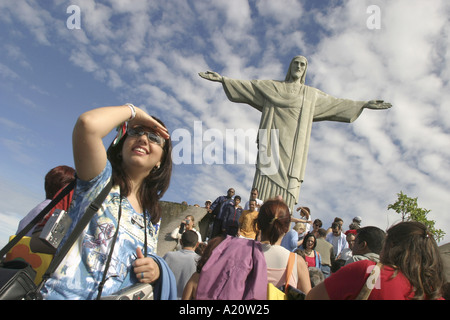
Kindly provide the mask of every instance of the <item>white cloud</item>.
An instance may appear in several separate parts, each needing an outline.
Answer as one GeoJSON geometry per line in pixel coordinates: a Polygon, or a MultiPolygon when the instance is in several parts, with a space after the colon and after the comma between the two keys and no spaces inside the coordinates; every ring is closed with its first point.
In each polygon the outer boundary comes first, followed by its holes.
{"type": "MultiPolygon", "coordinates": [[[[15,234],[20,220],[33,208],[38,204],[44,200],[31,188],[21,185],[20,182],[9,180],[2,175],[2,179],[0,179],[0,192],[4,198],[2,205],[2,208],[0,212],[0,221],[3,221],[0,225],[0,248],[4,246],[8,241],[10,236],[15,234]]],[[[43,179],[42,181],[42,196],[44,196],[43,179]]]]}
{"type": "Polygon", "coordinates": [[[4,43],[3,48],[8,56],[10,58],[14,61],[16,61],[21,65],[26,68],[31,68],[31,67],[26,59],[26,58],[25,54],[21,51],[20,47],[15,45],[9,44],[5,44],[4,43]]]}
{"type": "Polygon", "coordinates": [[[293,0],[287,0],[282,2],[282,4],[269,0],[257,1],[256,5],[259,14],[263,17],[267,19],[273,19],[276,23],[278,30],[287,29],[294,29],[294,28],[302,18],[303,10],[301,3],[297,1],[293,0]]]}
{"type": "Polygon", "coordinates": [[[223,13],[225,17],[225,22],[222,28],[225,29],[225,33],[229,35],[230,41],[233,41],[232,38],[239,38],[251,25],[251,13],[249,5],[247,1],[235,0],[219,0],[214,3],[215,10],[220,13],[223,13]]]}
{"type": "Polygon", "coordinates": [[[13,216],[7,213],[1,213],[0,211],[0,218],[2,222],[2,224],[0,224],[0,235],[2,235],[0,238],[0,248],[4,248],[2,247],[7,244],[9,240],[9,236],[14,235],[16,232],[18,224],[20,220],[13,216]]]}
{"type": "Polygon", "coordinates": [[[0,18],[8,19],[13,17],[25,25],[39,43],[45,45],[50,45],[50,41],[48,38],[48,34],[49,30],[53,25],[50,15],[46,10],[42,10],[36,1],[5,1],[0,4],[2,14],[0,14],[0,18]]]}
{"type": "Polygon", "coordinates": [[[36,162],[36,156],[35,151],[42,145],[42,141],[37,143],[34,139],[35,133],[29,128],[23,124],[0,116],[0,124],[3,130],[4,134],[0,139],[0,145],[3,149],[2,154],[13,160],[19,164],[26,166],[28,166],[36,162]],[[10,134],[14,138],[9,138],[10,134]]]}
{"type": "Polygon", "coordinates": [[[0,76],[5,79],[7,79],[14,80],[19,78],[19,77],[16,72],[15,72],[12,70],[7,66],[3,64],[0,64],[0,76]]]}
{"type": "Polygon", "coordinates": [[[108,69],[108,84],[113,88],[118,88],[124,85],[119,74],[114,70],[110,69],[109,71],[108,69]]]}
{"type": "Polygon", "coordinates": [[[77,4],[79,6],[82,13],[82,25],[83,30],[87,30],[87,35],[95,42],[101,42],[108,41],[114,39],[116,32],[119,31],[116,24],[111,21],[113,14],[113,10],[108,6],[93,0],[79,0],[77,4]]]}
{"type": "Polygon", "coordinates": [[[86,50],[75,50],[71,53],[73,54],[70,56],[70,61],[72,62],[83,69],[88,72],[95,72],[99,70],[100,68],[91,56],[86,50]]]}

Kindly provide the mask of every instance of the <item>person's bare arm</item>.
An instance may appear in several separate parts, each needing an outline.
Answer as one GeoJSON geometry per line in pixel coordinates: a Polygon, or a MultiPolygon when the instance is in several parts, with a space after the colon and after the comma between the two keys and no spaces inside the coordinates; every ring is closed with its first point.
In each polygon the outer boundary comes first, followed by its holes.
{"type": "Polygon", "coordinates": [[[182,300],[195,300],[196,296],[196,292],[199,278],[199,273],[195,272],[191,277],[188,282],[187,282],[183,291],[182,298],[182,300]]]}
{"type": "Polygon", "coordinates": [[[297,288],[306,294],[311,290],[311,283],[308,269],[307,265],[305,261],[301,256],[297,255],[297,265],[298,279],[297,288]]]}
{"type": "Polygon", "coordinates": [[[324,282],[318,283],[315,287],[310,290],[306,297],[306,300],[330,300],[324,282]]]}

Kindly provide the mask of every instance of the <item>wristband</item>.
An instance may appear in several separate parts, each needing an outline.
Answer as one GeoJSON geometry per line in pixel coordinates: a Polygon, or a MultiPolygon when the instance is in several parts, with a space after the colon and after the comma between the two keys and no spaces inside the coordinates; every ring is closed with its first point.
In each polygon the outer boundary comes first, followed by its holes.
{"type": "Polygon", "coordinates": [[[129,119],[127,120],[129,121],[134,119],[136,115],[136,110],[134,105],[130,103],[126,103],[123,105],[125,105],[129,107],[131,111],[131,115],[129,119]]]}

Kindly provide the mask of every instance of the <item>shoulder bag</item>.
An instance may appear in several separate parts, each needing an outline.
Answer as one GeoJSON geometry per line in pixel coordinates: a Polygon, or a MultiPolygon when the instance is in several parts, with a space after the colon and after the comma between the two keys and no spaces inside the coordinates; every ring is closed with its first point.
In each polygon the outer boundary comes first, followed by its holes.
{"type": "MultiPolygon", "coordinates": [[[[111,179],[95,200],[90,204],[85,213],[60,249],[55,255],[47,270],[43,276],[39,286],[34,283],[35,272],[28,263],[21,263],[13,261],[2,264],[0,268],[0,300],[38,300],[42,299],[40,291],[47,279],[49,279],[67,253],[86,226],[101,206],[112,187],[111,179]]],[[[54,199],[22,230],[0,251],[0,259],[36,224],[41,221],[50,210],[75,187],[75,180],[61,191],[58,196],[54,199]]]]}
{"type": "Polygon", "coordinates": [[[268,283],[268,286],[267,290],[268,294],[268,300],[305,300],[305,294],[300,290],[290,285],[289,284],[289,278],[292,273],[295,260],[295,253],[291,252],[289,257],[288,264],[286,270],[286,278],[285,285],[279,288],[275,287],[272,283],[268,283]]]}

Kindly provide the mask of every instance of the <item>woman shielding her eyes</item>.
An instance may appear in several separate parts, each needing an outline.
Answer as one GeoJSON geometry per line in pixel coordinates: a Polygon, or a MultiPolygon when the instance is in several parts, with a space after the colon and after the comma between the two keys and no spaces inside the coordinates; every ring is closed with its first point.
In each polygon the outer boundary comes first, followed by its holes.
{"type": "MultiPolygon", "coordinates": [[[[99,286],[103,278],[107,279],[101,292],[102,296],[110,295],[135,283],[148,283],[160,286],[165,285],[173,289],[172,276],[162,258],[156,256],[158,235],[161,216],[159,201],[169,186],[172,171],[171,142],[167,129],[161,121],[149,115],[143,110],[130,104],[120,106],[106,107],[91,110],[84,113],[78,118],[73,131],[73,150],[77,179],[77,184],[69,214],[72,219],[71,231],[90,204],[111,180],[112,188],[101,207],[60,265],[54,274],[46,283],[41,292],[45,299],[95,299],[99,291],[99,286]],[[116,138],[106,151],[102,139],[116,128],[118,132],[116,138]],[[106,271],[105,264],[112,247],[111,262],[106,271]],[[113,240],[117,229],[117,238],[113,240]]],[[[169,290],[161,290],[170,294],[154,298],[169,299],[176,297],[176,288],[174,293],[169,290]]]]}

